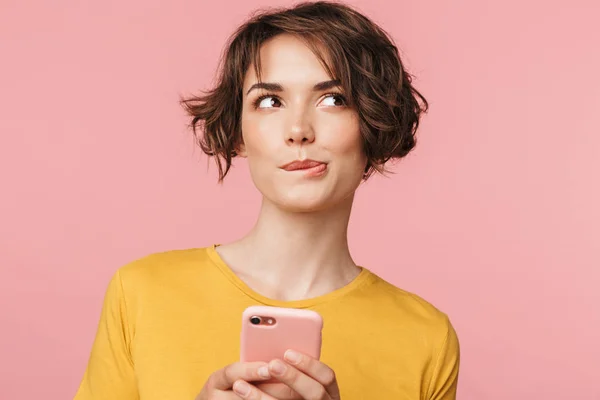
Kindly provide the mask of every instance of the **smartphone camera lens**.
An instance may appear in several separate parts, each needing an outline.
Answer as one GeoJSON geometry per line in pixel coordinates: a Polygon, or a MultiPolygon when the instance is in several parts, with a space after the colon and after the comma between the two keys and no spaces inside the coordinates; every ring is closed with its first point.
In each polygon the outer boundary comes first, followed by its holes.
{"type": "Polygon", "coordinates": [[[261,318],[257,316],[254,316],[250,318],[250,322],[255,325],[259,325],[261,322],[261,318]]]}

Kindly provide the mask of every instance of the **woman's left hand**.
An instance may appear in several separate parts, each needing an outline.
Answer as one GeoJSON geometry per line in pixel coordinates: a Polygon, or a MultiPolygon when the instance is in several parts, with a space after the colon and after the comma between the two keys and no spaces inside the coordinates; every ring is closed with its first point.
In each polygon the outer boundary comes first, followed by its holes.
{"type": "MultiPolygon", "coordinates": [[[[288,350],[284,357],[285,361],[281,360],[273,360],[268,364],[270,375],[280,382],[274,385],[279,385],[283,384],[287,386],[289,391],[283,398],[298,397],[305,400],[340,400],[340,394],[335,374],[333,370],[323,363],[304,354],[290,350],[288,350]]],[[[253,399],[276,399],[270,396],[276,394],[272,392],[268,395],[257,388],[250,385],[251,392],[247,396],[242,396],[242,398],[253,399]]],[[[271,390],[264,390],[268,393],[271,390]]]]}

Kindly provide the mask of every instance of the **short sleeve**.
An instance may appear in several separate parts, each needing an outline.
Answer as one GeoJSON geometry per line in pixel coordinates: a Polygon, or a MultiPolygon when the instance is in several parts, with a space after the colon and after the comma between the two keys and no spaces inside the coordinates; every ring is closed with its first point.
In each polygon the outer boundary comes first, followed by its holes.
{"type": "Polygon", "coordinates": [[[75,396],[75,400],[98,400],[102,399],[121,400],[135,400],[139,399],[133,364],[130,349],[131,340],[130,335],[130,328],[128,324],[127,306],[124,295],[120,275],[118,271],[110,281],[105,296],[99,324],[86,370],[79,388],[75,396]]]}
{"type": "Polygon", "coordinates": [[[447,328],[445,337],[440,347],[434,360],[435,365],[427,397],[428,400],[456,400],[456,395],[459,371],[460,357],[460,350],[458,338],[455,329],[447,318],[447,328]]]}

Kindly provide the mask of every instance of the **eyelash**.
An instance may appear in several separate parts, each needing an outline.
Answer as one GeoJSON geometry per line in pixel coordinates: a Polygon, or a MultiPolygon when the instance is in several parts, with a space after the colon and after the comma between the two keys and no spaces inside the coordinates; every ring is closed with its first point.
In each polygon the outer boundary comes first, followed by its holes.
{"type": "MultiPolygon", "coordinates": [[[[258,97],[253,103],[254,108],[258,110],[261,101],[266,98],[271,97],[275,98],[280,99],[278,95],[272,94],[268,94],[268,93],[258,97]]],[[[339,97],[343,102],[345,106],[347,103],[345,96],[339,93],[335,92],[324,93],[324,97],[334,96],[339,97]]]]}

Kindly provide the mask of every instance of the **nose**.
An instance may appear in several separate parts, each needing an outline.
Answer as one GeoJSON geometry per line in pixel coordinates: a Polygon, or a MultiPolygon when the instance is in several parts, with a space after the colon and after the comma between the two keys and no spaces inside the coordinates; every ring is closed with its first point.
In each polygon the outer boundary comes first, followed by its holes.
{"type": "Polygon", "coordinates": [[[315,139],[315,134],[310,117],[309,112],[301,111],[291,117],[292,119],[287,131],[286,137],[286,141],[289,145],[313,143],[315,139]]]}

